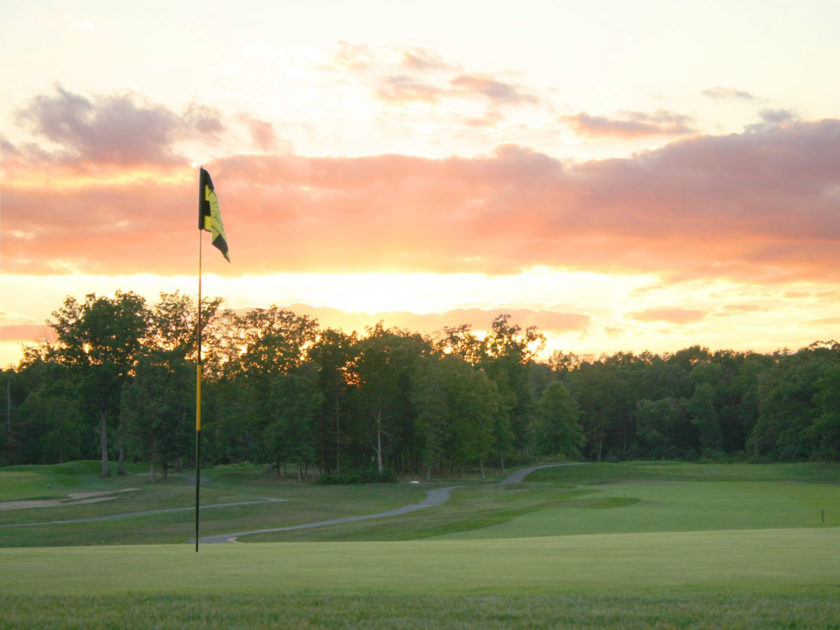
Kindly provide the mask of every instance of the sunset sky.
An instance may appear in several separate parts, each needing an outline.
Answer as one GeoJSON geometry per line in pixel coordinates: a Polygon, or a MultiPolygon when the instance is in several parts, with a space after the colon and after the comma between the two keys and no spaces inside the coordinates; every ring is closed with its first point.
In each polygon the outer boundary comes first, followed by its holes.
{"type": "Polygon", "coordinates": [[[553,349],[594,356],[619,351],[672,352],[691,345],[765,352],[840,337],[840,90],[838,84],[840,1],[591,1],[255,2],[34,2],[4,3],[0,32],[0,367],[19,361],[22,344],[44,336],[45,321],[66,297],[134,290],[154,302],[161,291],[196,292],[198,166],[211,172],[226,226],[232,264],[205,246],[204,294],[224,298],[226,307],[291,306],[329,325],[360,329],[379,321],[428,333],[463,322],[481,330],[499,312],[510,312],[516,324],[539,326],[553,349]]]}

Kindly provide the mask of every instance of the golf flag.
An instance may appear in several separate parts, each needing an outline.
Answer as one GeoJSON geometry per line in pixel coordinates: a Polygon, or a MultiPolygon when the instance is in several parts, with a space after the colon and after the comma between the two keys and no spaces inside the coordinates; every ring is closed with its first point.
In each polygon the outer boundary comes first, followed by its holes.
{"type": "Polygon", "coordinates": [[[221,251],[225,258],[230,262],[228,245],[223,224],[218,201],[210,175],[205,169],[201,167],[200,172],[199,206],[199,229],[211,232],[212,236],[212,244],[221,251]]]}

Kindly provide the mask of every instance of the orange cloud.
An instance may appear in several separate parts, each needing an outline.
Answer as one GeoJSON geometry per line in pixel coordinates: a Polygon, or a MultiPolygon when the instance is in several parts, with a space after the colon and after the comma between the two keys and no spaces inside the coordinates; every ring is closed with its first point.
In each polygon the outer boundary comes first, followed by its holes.
{"type": "Polygon", "coordinates": [[[437,313],[423,314],[408,312],[349,313],[340,309],[294,304],[287,308],[299,314],[304,314],[317,319],[322,327],[333,327],[359,331],[382,320],[386,327],[394,327],[418,331],[424,334],[432,334],[440,332],[446,327],[452,327],[467,324],[474,330],[487,330],[494,318],[503,313],[510,314],[512,322],[524,328],[535,326],[541,331],[559,334],[570,332],[585,332],[590,326],[590,316],[585,314],[526,309],[458,309],[437,313]]]}
{"type": "Polygon", "coordinates": [[[490,76],[481,74],[462,74],[451,79],[450,84],[458,91],[465,94],[480,96],[496,104],[536,104],[543,100],[533,94],[528,93],[523,87],[513,84],[501,81],[490,76]]]}
{"type": "Polygon", "coordinates": [[[420,47],[404,49],[384,49],[340,41],[329,63],[323,69],[332,72],[339,72],[345,77],[350,76],[368,86],[377,98],[389,104],[395,104],[416,102],[437,103],[446,99],[452,99],[461,102],[465,99],[476,99],[493,107],[533,105],[544,103],[544,99],[526,87],[498,79],[488,74],[462,72],[461,67],[450,63],[433,51],[420,47]]]}
{"type": "Polygon", "coordinates": [[[26,325],[0,325],[0,340],[7,341],[20,341],[24,342],[41,341],[46,339],[53,342],[57,339],[54,330],[45,325],[26,325]]]}
{"type": "Polygon", "coordinates": [[[446,91],[433,85],[421,82],[405,75],[395,75],[382,78],[375,90],[378,98],[391,102],[407,102],[416,101],[432,103],[438,102],[446,93],[446,91]]]}
{"type": "Polygon", "coordinates": [[[591,138],[607,137],[612,138],[632,138],[648,136],[672,136],[685,135],[695,132],[688,124],[689,117],[665,111],[660,111],[654,114],[649,114],[642,112],[626,112],[619,118],[609,118],[581,113],[570,116],[562,116],[559,120],[572,128],[576,135],[591,138]]]}
{"type": "Polygon", "coordinates": [[[707,315],[706,311],[700,310],[676,308],[658,308],[637,312],[629,313],[628,317],[637,321],[650,322],[656,322],[658,321],[676,324],[685,324],[701,320],[707,315]]]}
{"type": "Polygon", "coordinates": [[[435,52],[423,47],[414,47],[402,51],[401,65],[408,69],[417,71],[446,70],[456,68],[435,52]]]}
{"type": "MultiPolygon", "coordinates": [[[[538,265],[605,271],[657,272],[670,278],[727,277],[773,282],[795,278],[823,279],[833,277],[840,261],[840,188],[840,120],[769,125],[746,133],[685,139],[654,151],[627,158],[572,164],[521,147],[504,146],[487,156],[436,160],[396,155],[343,158],[261,155],[230,156],[209,165],[221,202],[234,262],[224,273],[241,274],[284,271],[410,271],[510,273],[538,265]]],[[[90,179],[80,185],[68,177],[38,181],[39,164],[18,162],[4,184],[3,270],[12,273],[51,273],[62,266],[86,272],[191,274],[194,270],[196,172],[180,165],[161,172],[161,177],[90,179]]]]}

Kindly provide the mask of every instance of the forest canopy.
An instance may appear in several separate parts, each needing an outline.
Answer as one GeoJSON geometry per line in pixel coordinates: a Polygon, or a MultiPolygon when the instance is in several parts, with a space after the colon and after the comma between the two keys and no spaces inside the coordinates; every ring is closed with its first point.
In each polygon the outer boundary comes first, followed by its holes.
{"type": "MultiPolygon", "coordinates": [[[[636,458],[778,460],[835,459],[840,455],[840,343],[819,341],[797,351],[780,350],[771,354],[691,347],[664,354],[621,352],[591,360],[558,351],[546,360],[538,358],[545,339],[537,328],[522,329],[507,315],[498,316],[480,333],[463,324],[430,336],[378,324],[353,333],[319,326],[317,320],[275,306],[244,311],[222,310],[219,298],[202,302],[203,426],[202,464],[262,462],[279,472],[289,462],[298,470],[333,476],[349,471],[369,471],[365,479],[461,472],[554,457],[619,460],[636,458]]],[[[88,295],[82,302],[68,296],[47,322],[55,338],[28,349],[18,367],[2,371],[0,464],[40,464],[99,457],[103,475],[111,474],[110,462],[143,461],[166,470],[192,461],[194,436],[197,310],[194,300],[180,293],[163,293],[154,305],[133,293],[118,292],[112,297],[88,295]]]]}

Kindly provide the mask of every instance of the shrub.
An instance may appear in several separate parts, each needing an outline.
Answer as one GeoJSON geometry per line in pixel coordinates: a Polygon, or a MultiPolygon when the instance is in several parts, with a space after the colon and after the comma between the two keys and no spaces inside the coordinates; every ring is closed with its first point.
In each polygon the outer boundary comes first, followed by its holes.
{"type": "Polygon", "coordinates": [[[332,473],[322,473],[315,483],[329,485],[355,484],[368,483],[391,483],[397,481],[397,475],[392,469],[384,469],[381,473],[375,468],[358,468],[332,473]]]}

